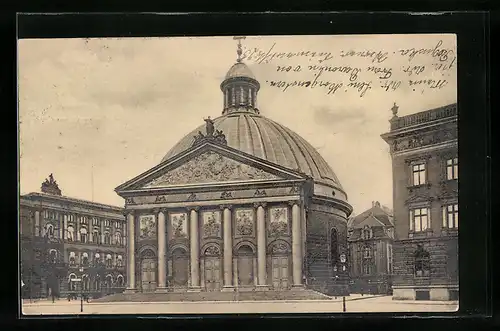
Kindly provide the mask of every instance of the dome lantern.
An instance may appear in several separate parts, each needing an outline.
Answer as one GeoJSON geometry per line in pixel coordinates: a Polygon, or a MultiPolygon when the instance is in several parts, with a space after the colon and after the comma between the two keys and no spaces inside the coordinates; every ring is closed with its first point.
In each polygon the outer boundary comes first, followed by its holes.
{"type": "Polygon", "coordinates": [[[237,112],[248,112],[256,114],[260,114],[257,108],[257,93],[260,88],[260,84],[246,64],[242,62],[241,54],[242,56],[241,40],[246,38],[244,37],[234,37],[233,39],[238,40],[238,46],[237,53],[238,57],[236,62],[229,70],[220,86],[224,97],[224,106],[222,114],[224,115],[237,112]]]}

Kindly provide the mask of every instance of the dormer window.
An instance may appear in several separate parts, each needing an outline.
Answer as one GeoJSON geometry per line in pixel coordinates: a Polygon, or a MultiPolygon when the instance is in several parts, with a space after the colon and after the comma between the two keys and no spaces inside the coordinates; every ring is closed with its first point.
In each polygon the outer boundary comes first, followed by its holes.
{"type": "Polygon", "coordinates": [[[363,239],[371,239],[373,236],[373,232],[371,228],[367,226],[365,226],[362,231],[362,235],[363,239]]]}

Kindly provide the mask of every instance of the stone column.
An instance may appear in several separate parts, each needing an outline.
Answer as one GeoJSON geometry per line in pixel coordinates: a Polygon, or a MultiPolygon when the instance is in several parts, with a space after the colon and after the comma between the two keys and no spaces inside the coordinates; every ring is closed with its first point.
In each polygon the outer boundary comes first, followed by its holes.
{"type": "Polygon", "coordinates": [[[265,210],[266,203],[259,203],[254,205],[257,209],[257,247],[258,279],[258,286],[266,286],[266,233],[265,210]]]}
{"type": "Polygon", "coordinates": [[[35,236],[40,236],[40,210],[36,210],[35,213],[35,236]]]}
{"type": "Polygon", "coordinates": [[[67,230],[68,232],[68,219],[69,215],[64,215],[63,218],[63,240],[66,241],[68,237],[67,230]]]}
{"type": "Polygon", "coordinates": [[[300,206],[298,201],[292,203],[292,254],[293,276],[293,286],[302,286],[302,267],[303,263],[302,258],[302,237],[301,233],[302,228],[301,219],[300,206]]]}
{"type": "Polygon", "coordinates": [[[158,286],[156,290],[161,292],[166,290],[166,229],[165,212],[162,210],[157,210],[157,219],[158,229],[157,234],[158,256],[158,286]]]}
{"type": "Polygon", "coordinates": [[[223,289],[232,290],[233,284],[233,254],[232,219],[231,206],[226,205],[221,207],[223,210],[223,231],[224,253],[224,261],[223,265],[224,275],[224,280],[223,289]]]}
{"type": "Polygon", "coordinates": [[[127,279],[128,285],[126,291],[129,292],[135,292],[135,286],[136,288],[135,279],[135,216],[133,212],[129,212],[127,215],[127,227],[128,225],[127,234],[127,258],[128,262],[127,269],[127,279]]]}
{"type": "Polygon", "coordinates": [[[200,291],[200,269],[199,246],[199,230],[198,207],[190,209],[190,256],[191,278],[190,290],[194,291],[200,291]]]}

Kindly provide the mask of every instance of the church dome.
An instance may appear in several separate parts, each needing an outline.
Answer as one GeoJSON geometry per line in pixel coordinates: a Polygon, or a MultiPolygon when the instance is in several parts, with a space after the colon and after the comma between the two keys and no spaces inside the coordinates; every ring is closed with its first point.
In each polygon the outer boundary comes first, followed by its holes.
{"type": "MultiPolygon", "coordinates": [[[[260,88],[260,84],[246,64],[241,61],[241,45],[238,44],[238,60],[229,70],[220,86],[223,93],[223,115],[213,120],[214,130],[221,130],[225,135],[228,146],[254,156],[305,174],[311,177],[315,183],[314,193],[347,201],[347,197],[336,175],[320,154],[303,138],[288,128],[261,115],[257,105],[257,95],[260,88]]],[[[162,160],[163,162],[192,147],[199,132],[205,132],[205,125],[201,125],[181,139],[165,156],[162,160]]]]}
{"type": "Polygon", "coordinates": [[[237,62],[229,69],[225,77],[225,79],[238,78],[248,78],[256,80],[256,78],[252,72],[245,63],[241,62],[237,62]]]}
{"type": "MultiPolygon", "coordinates": [[[[222,131],[226,137],[228,146],[293,170],[298,170],[312,177],[316,182],[342,189],[341,185],[337,177],[323,157],[304,139],[296,133],[284,126],[258,114],[242,111],[221,116],[213,120],[215,128],[222,131]]],[[[199,131],[205,132],[205,125],[201,125],[183,138],[167,153],[162,162],[178,154],[191,147],[194,141],[194,137],[199,131]]]]}

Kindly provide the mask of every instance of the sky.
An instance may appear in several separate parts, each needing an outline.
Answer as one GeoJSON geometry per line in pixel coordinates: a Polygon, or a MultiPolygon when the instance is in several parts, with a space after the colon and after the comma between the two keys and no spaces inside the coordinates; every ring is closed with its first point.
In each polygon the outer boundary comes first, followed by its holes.
{"type": "MultiPolygon", "coordinates": [[[[40,191],[41,182],[52,172],[64,195],[123,207],[124,201],[113,190],[117,186],[158,164],[172,146],[184,136],[203,123],[203,118],[221,116],[223,99],[219,86],[229,68],[235,63],[237,42],[231,37],[175,37],[171,38],[128,38],[19,40],[18,45],[20,184],[21,194],[40,191]]],[[[452,35],[351,35],[346,36],[248,36],[243,42],[244,60],[262,85],[257,99],[261,115],[276,121],[298,133],[313,145],[330,165],[338,176],[356,215],[371,207],[373,200],[392,208],[392,177],[389,147],[379,136],[389,130],[392,103],[397,102],[401,116],[457,102],[456,78],[456,37],[452,35]],[[291,86],[284,90],[269,84],[278,81],[291,82],[313,80],[315,72],[307,70],[309,65],[360,68],[357,82],[372,82],[372,88],[362,95],[349,86],[350,73],[324,71],[317,79],[344,85],[337,92],[329,94],[327,89],[291,86]],[[398,89],[386,91],[380,88],[380,75],[366,70],[372,64],[391,72],[392,76],[386,81],[402,82],[398,89]],[[274,52],[316,51],[316,56],[267,57],[264,61],[249,54],[267,53],[270,48],[274,52]],[[422,82],[416,89],[408,86],[408,79],[446,79],[448,83],[440,89],[423,88],[422,82]],[[299,65],[303,69],[299,72],[277,72],[277,66],[295,68],[299,65]],[[436,63],[453,65],[445,72],[433,70],[436,63]],[[440,61],[441,49],[452,49],[446,61],[440,61]],[[378,64],[374,54],[387,53],[387,58],[378,64]],[[425,71],[416,76],[420,66],[425,66],[425,71]],[[355,55],[341,57],[351,49],[355,55]],[[408,66],[415,69],[409,77],[408,66]],[[411,52],[423,48],[431,51],[411,52]],[[372,51],[363,55],[359,51],[372,51]]]]}

